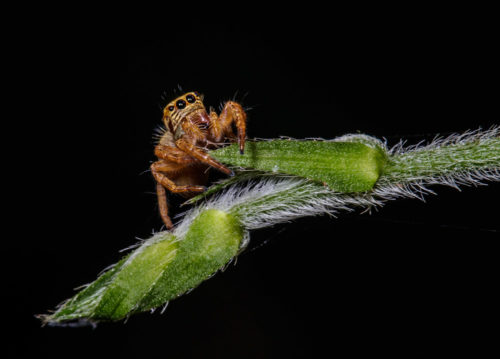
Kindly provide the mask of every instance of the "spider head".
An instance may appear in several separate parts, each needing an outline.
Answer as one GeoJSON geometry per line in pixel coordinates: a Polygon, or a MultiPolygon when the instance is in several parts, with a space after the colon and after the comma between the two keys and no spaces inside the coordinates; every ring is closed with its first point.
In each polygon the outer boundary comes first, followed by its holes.
{"type": "Polygon", "coordinates": [[[163,121],[167,127],[171,126],[176,127],[178,123],[180,123],[182,119],[186,118],[196,112],[202,111],[206,112],[203,102],[203,95],[195,91],[191,91],[193,92],[188,92],[168,103],[165,107],[163,111],[163,121]]]}

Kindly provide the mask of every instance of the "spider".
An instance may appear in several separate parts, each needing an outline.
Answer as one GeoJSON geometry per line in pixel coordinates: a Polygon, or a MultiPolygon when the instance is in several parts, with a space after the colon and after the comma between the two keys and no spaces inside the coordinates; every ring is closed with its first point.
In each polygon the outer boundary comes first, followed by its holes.
{"type": "Polygon", "coordinates": [[[187,198],[198,192],[203,192],[208,178],[208,168],[213,167],[227,175],[233,175],[232,171],[210,156],[206,150],[215,148],[226,139],[234,142],[237,138],[241,155],[244,151],[246,134],[246,114],[242,106],[234,101],[226,101],[219,116],[212,107],[208,114],[203,103],[203,95],[196,92],[188,92],[167,104],[163,110],[163,121],[165,128],[154,151],[159,160],[151,164],[151,171],[156,182],[156,188],[160,215],[167,229],[172,229],[173,225],[168,213],[168,208],[166,196],[166,189],[173,193],[179,193],[187,198]],[[237,137],[234,133],[232,128],[233,122],[237,129],[237,137]]]}

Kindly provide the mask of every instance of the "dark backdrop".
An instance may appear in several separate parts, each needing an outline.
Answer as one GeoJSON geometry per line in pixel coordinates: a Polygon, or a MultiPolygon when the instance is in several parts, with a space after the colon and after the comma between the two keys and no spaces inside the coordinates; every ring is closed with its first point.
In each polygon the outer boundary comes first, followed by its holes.
{"type": "Polygon", "coordinates": [[[43,313],[74,294],[73,288],[93,280],[101,270],[121,257],[119,251],[161,228],[149,165],[154,160],[152,133],[161,120],[159,105],[163,91],[171,98],[176,87],[204,92],[207,106],[235,97],[253,110],[249,111],[248,137],[332,137],[357,132],[386,138],[390,146],[405,138],[411,145],[436,135],[498,125],[498,57],[494,48],[493,27],[486,11],[427,11],[413,15],[405,10],[396,16],[334,12],[328,19],[294,18],[272,25],[257,16],[247,23],[232,19],[172,23],[170,16],[163,27],[147,32],[133,15],[108,27],[90,17],[79,26],[66,19],[61,26],[33,28],[22,46],[23,54],[19,94],[25,96],[31,111],[19,110],[25,141],[23,191],[29,197],[19,200],[15,212],[21,220],[15,239],[5,243],[14,263],[9,272],[8,349],[13,358],[28,353],[37,357],[85,355],[122,357],[235,358],[310,357],[323,350],[330,354],[370,352],[403,354],[486,348],[496,339],[488,325],[497,323],[498,297],[493,289],[498,286],[498,184],[461,190],[434,188],[439,195],[426,197],[426,202],[403,200],[392,203],[372,214],[344,213],[337,218],[306,218],[252,233],[250,249],[241,255],[237,263],[185,296],[172,302],[164,314],[138,314],[125,323],[100,324],[97,328],[42,328],[33,315],[43,313]]]}

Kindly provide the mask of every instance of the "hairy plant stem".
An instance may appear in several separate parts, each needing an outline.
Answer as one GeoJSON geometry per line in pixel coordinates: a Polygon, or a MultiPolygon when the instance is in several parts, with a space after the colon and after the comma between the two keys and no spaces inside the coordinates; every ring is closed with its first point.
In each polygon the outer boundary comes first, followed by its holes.
{"type": "Polygon", "coordinates": [[[437,184],[453,186],[482,184],[486,181],[500,181],[500,147],[499,128],[493,128],[487,131],[476,131],[435,140],[424,146],[419,145],[405,148],[402,143],[389,150],[383,142],[365,135],[349,135],[328,141],[267,140],[252,143],[246,156],[241,156],[235,145],[212,152],[213,156],[238,170],[236,176],[213,186],[205,193],[191,200],[197,204],[182,216],[173,232],[161,232],[146,241],[96,280],[60,306],[53,314],[39,316],[45,324],[56,325],[91,323],[126,318],[135,313],[152,310],[189,291],[227,265],[248,243],[250,230],[270,226],[300,217],[323,214],[335,214],[341,210],[366,209],[382,205],[388,200],[404,197],[422,198],[424,194],[433,192],[427,186],[437,184]]]}

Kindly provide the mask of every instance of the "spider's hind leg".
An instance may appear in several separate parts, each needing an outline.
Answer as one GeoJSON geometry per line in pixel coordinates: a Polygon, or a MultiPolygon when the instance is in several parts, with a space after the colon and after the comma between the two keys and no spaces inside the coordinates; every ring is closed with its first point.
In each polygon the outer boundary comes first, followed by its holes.
{"type": "Polygon", "coordinates": [[[172,229],[173,225],[168,213],[168,205],[166,195],[166,189],[173,193],[177,193],[186,194],[196,192],[202,192],[206,189],[204,186],[188,184],[186,185],[178,185],[171,179],[167,175],[167,174],[173,177],[177,177],[190,167],[181,164],[170,162],[160,160],[160,161],[155,162],[151,165],[151,169],[153,176],[157,182],[157,186],[156,188],[160,215],[167,229],[172,229]]]}
{"type": "Polygon", "coordinates": [[[166,195],[166,191],[164,187],[161,183],[157,182],[156,189],[157,191],[158,203],[160,215],[167,229],[170,230],[174,227],[171,220],[168,214],[168,205],[166,195]]]}

